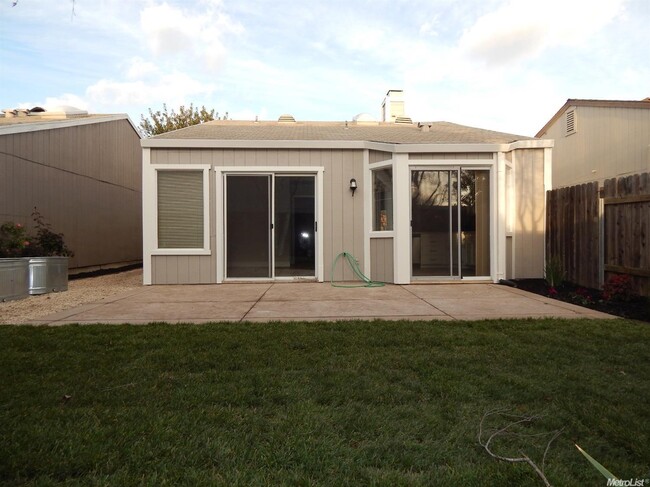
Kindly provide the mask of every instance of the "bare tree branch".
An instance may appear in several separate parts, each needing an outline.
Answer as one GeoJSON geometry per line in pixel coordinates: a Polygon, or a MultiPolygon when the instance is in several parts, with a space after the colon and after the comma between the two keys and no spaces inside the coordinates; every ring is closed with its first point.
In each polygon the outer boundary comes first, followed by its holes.
{"type": "Polygon", "coordinates": [[[561,434],[562,429],[549,432],[526,434],[510,431],[515,426],[533,422],[543,417],[539,415],[533,415],[529,416],[513,414],[508,412],[510,410],[503,408],[498,408],[486,412],[479,423],[478,442],[486,451],[489,455],[498,460],[514,463],[526,463],[530,465],[544,483],[545,487],[552,487],[544,472],[545,462],[551,443],[561,434]],[[491,447],[492,441],[500,437],[506,437],[510,436],[526,438],[540,437],[553,434],[551,438],[547,443],[543,455],[541,468],[526,454],[520,450],[519,457],[510,457],[498,454],[493,451],[491,447]],[[489,433],[485,429],[484,424],[487,418],[493,416],[498,416],[502,418],[506,418],[510,420],[506,425],[495,430],[484,441],[484,435],[489,433]]]}

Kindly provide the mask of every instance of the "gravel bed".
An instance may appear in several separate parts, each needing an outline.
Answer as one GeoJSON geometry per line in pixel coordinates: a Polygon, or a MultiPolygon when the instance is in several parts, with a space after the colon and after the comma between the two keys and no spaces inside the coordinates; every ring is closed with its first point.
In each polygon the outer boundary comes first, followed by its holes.
{"type": "Polygon", "coordinates": [[[113,295],[137,289],[142,287],[142,268],[122,272],[92,277],[81,278],[69,281],[69,287],[68,291],[31,296],[24,299],[4,302],[0,302],[0,324],[20,324],[54,313],[66,310],[87,303],[96,302],[113,295]]]}

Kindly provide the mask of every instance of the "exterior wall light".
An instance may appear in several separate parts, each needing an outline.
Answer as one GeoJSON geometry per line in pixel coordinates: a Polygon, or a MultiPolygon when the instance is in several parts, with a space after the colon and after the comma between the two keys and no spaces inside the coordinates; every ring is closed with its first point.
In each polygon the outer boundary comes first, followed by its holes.
{"type": "Polygon", "coordinates": [[[352,192],[352,196],[354,197],[354,194],[357,188],[357,184],[356,179],[352,178],[350,181],[349,187],[352,192]]]}

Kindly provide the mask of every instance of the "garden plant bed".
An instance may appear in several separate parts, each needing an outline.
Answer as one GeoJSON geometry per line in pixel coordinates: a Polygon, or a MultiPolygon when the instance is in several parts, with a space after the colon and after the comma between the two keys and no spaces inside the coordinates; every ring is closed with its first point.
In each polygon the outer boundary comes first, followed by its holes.
{"type": "Polygon", "coordinates": [[[550,292],[550,287],[544,279],[518,279],[513,281],[517,288],[547,297],[578,305],[606,313],[626,318],[650,322],[650,299],[638,296],[632,297],[629,301],[609,300],[604,299],[602,291],[584,287],[565,282],[555,288],[556,293],[550,292]]]}

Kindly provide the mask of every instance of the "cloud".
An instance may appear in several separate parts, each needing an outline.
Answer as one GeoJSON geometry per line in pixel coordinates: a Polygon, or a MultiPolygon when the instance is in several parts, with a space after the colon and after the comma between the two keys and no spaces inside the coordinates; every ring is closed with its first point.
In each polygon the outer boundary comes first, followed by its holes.
{"type": "Polygon", "coordinates": [[[221,67],[226,54],[223,38],[229,35],[236,35],[243,32],[243,27],[238,22],[234,22],[227,14],[222,11],[219,2],[198,2],[205,5],[205,10],[196,13],[173,6],[164,2],[143,9],[140,14],[140,24],[145,43],[152,54],[158,58],[174,58],[194,61],[195,65],[210,70],[215,70],[221,67]]]}
{"type": "Polygon", "coordinates": [[[162,75],[154,80],[148,80],[118,81],[103,79],[87,88],[86,95],[92,102],[102,105],[110,106],[117,105],[144,105],[165,102],[169,105],[174,106],[186,103],[193,97],[197,95],[204,95],[212,93],[216,88],[214,84],[202,82],[192,78],[186,74],[175,71],[170,73],[162,75]]]}
{"type": "Polygon", "coordinates": [[[475,23],[462,34],[458,46],[470,58],[481,60],[490,65],[501,65],[536,56],[546,48],[558,46],[573,46],[581,44],[601,29],[623,11],[624,0],[548,0],[535,6],[527,0],[510,0],[497,9],[478,18],[475,23]]]}
{"type": "Polygon", "coordinates": [[[140,57],[134,57],[128,61],[128,67],[125,74],[128,79],[135,80],[146,78],[159,74],[160,71],[157,65],[149,61],[146,61],[140,57]]]}
{"type": "Polygon", "coordinates": [[[46,97],[44,101],[35,103],[31,102],[23,102],[18,104],[18,108],[31,108],[38,106],[50,110],[56,107],[65,106],[72,106],[84,110],[88,110],[89,105],[88,105],[87,101],[77,95],[68,93],[65,93],[56,97],[46,97]]]}

